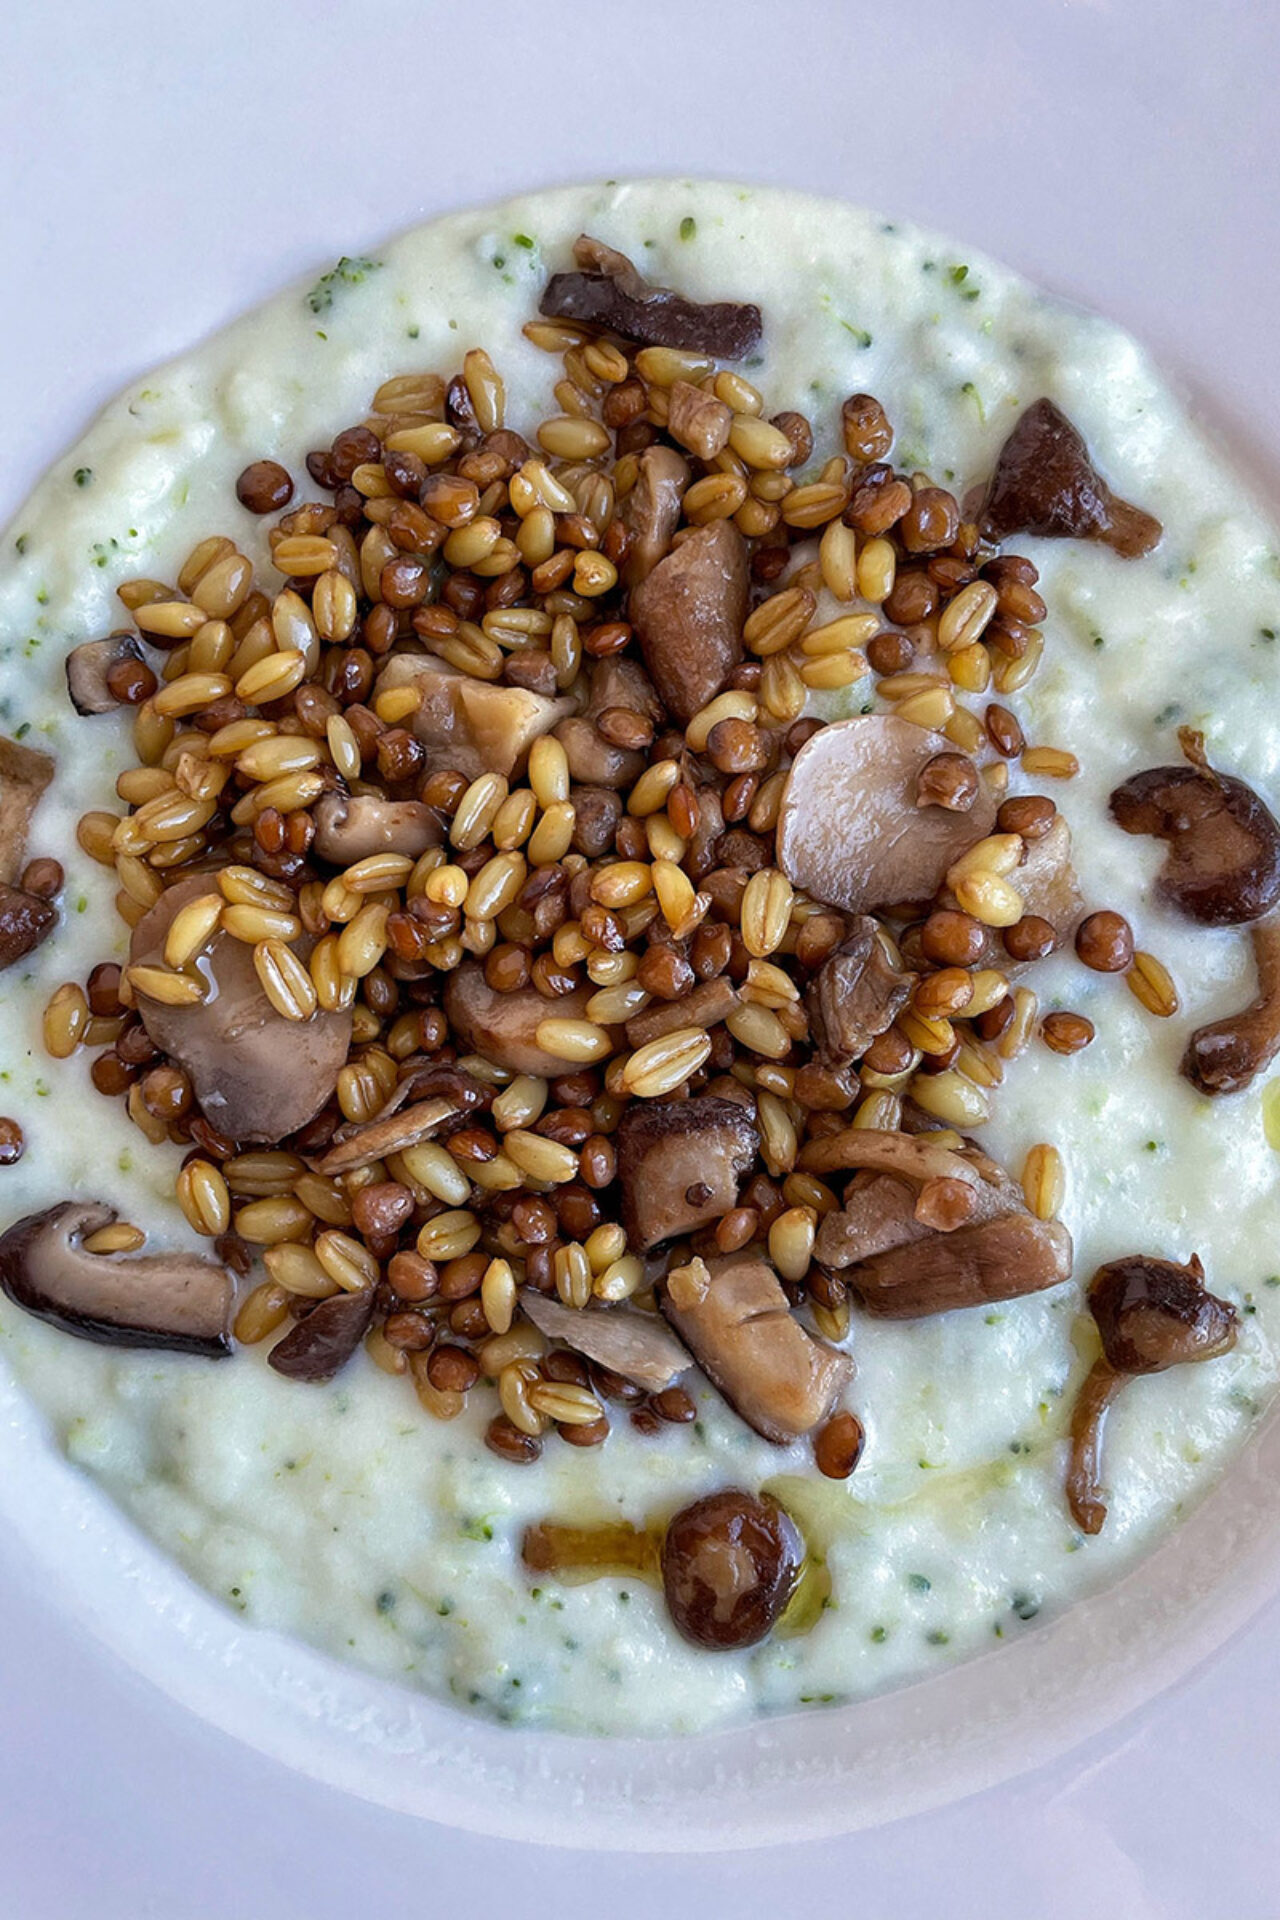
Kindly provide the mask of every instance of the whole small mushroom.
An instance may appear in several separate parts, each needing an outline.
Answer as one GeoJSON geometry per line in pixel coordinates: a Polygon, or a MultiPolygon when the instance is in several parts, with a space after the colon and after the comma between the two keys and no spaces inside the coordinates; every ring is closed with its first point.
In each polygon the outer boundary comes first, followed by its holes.
{"type": "Polygon", "coordinates": [[[672,1621],[682,1636],[696,1646],[718,1651],[738,1650],[761,1642],[778,1623],[796,1586],[805,1556],[804,1542],[794,1522],[775,1499],[728,1488],[701,1499],[675,1515],[668,1527],[662,1550],[663,1589],[672,1621]]]}
{"type": "Polygon", "coordinates": [[[1157,882],[1160,892],[1190,918],[1208,926],[1244,925],[1261,917],[1280,900],[1280,824],[1257,793],[1238,778],[1215,771],[1205,757],[1203,735],[1182,728],[1179,737],[1188,765],[1154,767],[1131,777],[1111,794],[1110,809],[1119,826],[1129,834],[1155,836],[1167,842],[1169,850],[1157,882]]]}
{"type": "Polygon", "coordinates": [[[983,530],[996,540],[1021,531],[1048,538],[1074,537],[1102,542],[1124,558],[1140,557],[1155,548],[1163,534],[1161,523],[1143,510],[1117,497],[1094,467],[1085,440],[1064,413],[1048,398],[1040,398],[1024,411],[1001,450],[981,515],[983,530]]]}

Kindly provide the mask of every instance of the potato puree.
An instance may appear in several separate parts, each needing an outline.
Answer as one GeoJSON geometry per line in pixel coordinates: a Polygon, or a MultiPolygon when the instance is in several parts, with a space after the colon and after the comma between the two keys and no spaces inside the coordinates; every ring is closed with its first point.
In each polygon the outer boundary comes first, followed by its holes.
{"type": "Polygon", "coordinates": [[[467,347],[484,344],[507,381],[507,420],[525,431],[550,412],[558,364],[520,337],[543,284],[583,228],[626,250],[649,277],[698,297],[757,300],[766,321],[762,361],[748,372],[774,408],[796,407],[815,425],[815,466],[840,447],[839,403],[859,389],[878,395],[899,431],[893,461],[962,491],[986,473],[1021,408],[1046,393],[1078,424],[1115,491],[1158,514],[1167,531],[1154,556],[1126,563],[1096,544],[1016,540],[1040,568],[1048,612],[1044,666],[1015,702],[1030,740],[1073,749],[1082,772],[1053,793],[1070,822],[1086,902],[1119,910],[1178,980],[1182,1012],[1158,1022],[1114,978],[1085,971],[1068,952],[1036,969],[1042,1006],[1079,1010],[1097,1025],[1096,1043],[1069,1059],[1036,1045],[1010,1068],[982,1144],[1016,1171],[1031,1143],[1053,1141],[1065,1156],[1079,1280],[1125,1252],[1203,1257],[1210,1286],[1242,1310],[1239,1346],[1220,1361],[1135,1381],[1120,1399],[1108,1435],[1109,1522],[1093,1540],[1075,1531],[1063,1500],[1064,1426],[1080,1374],[1078,1286],[911,1324],[853,1319],[857,1374],[848,1399],[868,1428],[864,1460],[848,1482],[819,1479],[807,1444],[780,1450],[755,1436],[697,1376],[698,1423],[642,1440],[621,1419],[604,1447],[579,1451],[552,1440],[533,1469],[507,1465],[483,1447],[481,1406],[439,1425],[362,1355],[329,1387],[300,1386],[271,1373],[259,1348],[221,1363],[111,1351],[66,1337],[0,1302],[2,1350],[68,1457],[227,1606],[392,1678],[505,1720],[612,1734],[684,1731],[877,1691],[996,1646],[1122,1572],[1204,1494],[1266,1409],[1280,1366],[1280,1211],[1265,1084],[1211,1103],[1176,1074],[1188,1031],[1251,996],[1248,937],[1178,921],[1151,894],[1162,848],[1124,835],[1107,819],[1107,793],[1131,771],[1175,758],[1178,723],[1204,729],[1211,759],[1275,799],[1280,790],[1276,688],[1280,587],[1275,536],[1129,338],[951,243],[824,200],[725,186],[670,182],[573,188],[443,220],[286,294],[125,393],[43,481],[5,535],[0,563],[0,725],[56,755],[58,777],[38,808],[29,850],[66,863],[62,925],[33,958],[0,977],[0,1110],[22,1122],[26,1157],[0,1172],[0,1225],[74,1193],[110,1200],[165,1246],[192,1243],[171,1196],[178,1150],[152,1148],[89,1083],[86,1057],[54,1063],[40,1049],[40,1014],[52,987],[123,951],[110,877],[76,848],[78,815],[113,803],[116,773],[131,760],[127,718],[77,719],[64,694],[64,652],[118,624],[115,584],[133,573],[171,578],[198,538],[225,529],[257,558],[265,534],[235,502],[234,478],[251,459],[279,459],[311,498],[301,456],[365,413],[374,387],[395,371],[455,371],[467,347]],[[833,1601],[812,1632],[736,1654],[701,1653],[673,1634],[657,1593],[627,1581],[531,1588],[515,1557],[522,1526],[545,1515],[640,1519],[725,1484],[776,1486],[829,1556],[833,1601]]]}

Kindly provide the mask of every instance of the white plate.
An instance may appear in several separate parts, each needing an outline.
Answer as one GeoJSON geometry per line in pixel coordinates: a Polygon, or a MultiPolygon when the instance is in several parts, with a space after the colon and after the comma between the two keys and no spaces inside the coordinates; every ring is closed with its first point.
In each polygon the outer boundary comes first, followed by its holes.
{"type": "MultiPolygon", "coordinates": [[[[103,10],[84,1],[9,21],[0,106],[17,189],[0,210],[1,258],[33,265],[0,309],[8,420],[0,518],[109,391],[289,277],[406,221],[548,178],[663,169],[762,177],[864,200],[953,232],[1135,328],[1204,394],[1262,475],[1280,467],[1280,377],[1271,344],[1279,317],[1270,190],[1280,146],[1268,99],[1277,48],[1273,18],[1243,3],[1216,16],[1211,56],[1192,5],[1024,4],[1015,11],[959,0],[897,14],[831,5],[708,4],[697,14],[660,0],[629,20],[562,4],[554,19],[500,0],[479,16],[375,9],[333,17],[299,3],[206,5],[198,21],[133,0],[103,10]],[[406,75],[421,95],[414,112],[396,94],[406,75]]],[[[663,1749],[600,1747],[479,1727],[370,1683],[298,1649],[243,1635],[143,1547],[125,1572],[115,1562],[123,1524],[36,1441],[15,1408],[0,1440],[7,1563],[43,1567],[41,1586],[68,1615],[68,1661],[87,1627],[184,1704],[258,1748],[352,1792],[458,1824],[564,1844],[737,1846],[844,1829],[949,1799],[1041,1761],[1142,1701],[1220,1643],[1276,1587],[1280,1437],[1273,1426],[1178,1537],[1126,1585],[988,1660],[866,1706],[663,1749]],[[371,1710],[395,1726],[401,1753],[374,1748],[371,1710]]],[[[165,1824],[185,1811],[182,1784],[150,1780],[131,1835],[95,1830],[77,1770],[85,1745],[102,1741],[107,1682],[93,1691],[95,1722],[42,1671],[42,1693],[9,1666],[0,1687],[29,1734],[0,1758],[1,1826],[21,1920],[138,1911],[165,1824]],[[86,1848],[19,1847],[46,1804],[39,1775],[71,1784],[86,1848]]],[[[343,1911],[317,1871],[296,1910],[287,1881],[257,1903],[205,1891],[167,1913],[343,1911]]],[[[270,1822],[332,1818],[334,1844],[365,1829],[343,1804],[272,1773],[270,1822]]],[[[256,1771],[243,1747],[209,1748],[196,1724],[145,1710],[227,1792],[256,1771]]],[[[1280,1783],[1280,1757],[1235,1772],[1237,1848],[1280,1783]]],[[[33,1582],[17,1575],[0,1599],[11,1645],[44,1644],[33,1582]]],[[[1010,1789],[971,1810],[991,1842],[970,1857],[1010,1860],[1010,1789]]],[[[1176,1723],[1185,1742],[1232,1710],[1248,1719],[1247,1660],[1234,1660],[1238,1695],[1176,1723]]],[[[1134,1792],[1117,1846],[1153,1859],[1153,1808],[1134,1792]]],[[[264,1836],[247,1835],[237,1883],[252,1889],[272,1855],[264,1836]]],[[[393,1861],[416,1857],[415,1828],[379,1829],[393,1861]]],[[[1205,1872],[1198,1916],[1240,1876],[1205,1872]]],[[[922,1883],[928,1839],[898,1871],[922,1883]]],[[[125,1778],[147,1779],[139,1756],[120,1754],[125,1778]]],[[[1175,1888],[1148,1912],[1179,1911],[1175,1888]]]]}

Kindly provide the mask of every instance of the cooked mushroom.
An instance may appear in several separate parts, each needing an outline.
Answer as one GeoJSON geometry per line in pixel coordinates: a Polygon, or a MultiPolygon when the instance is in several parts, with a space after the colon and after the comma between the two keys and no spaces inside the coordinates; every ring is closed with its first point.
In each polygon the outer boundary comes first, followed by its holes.
{"type": "Polygon", "coordinates": [[[640,584],[667,553],[680,518],[681,500],[691,478],[688,463],[672,448],[659,444],[646,449],[638,458],[636,481],[620,506],[620,517],[632,536],[624,565],[624,583],[632,589],[640,584]]]}
{"type": "MultiPolygon", "coordinates": [[[[1041,837],[1026,842],[1023,860],[1009,877],[1021,899],[1024,917],[1036,916],[1053,929],[1055,950],[1067,944],[1085,907],[1073,863],[1071,833],[1066,821],[1060,813],[1041,837]]],[[[986,928],[982,948],[970,964],[975,967],[997,967],[1006,974],[1020,970],[1020,964],[1012,959],[997,929],[986,928]]],[[[950,892],[944,889],[939,901],[942,906],[955,905],[950,892]]]]}
{"type": "Polygon", "coordinates": [[[622,816],[622,803],[616,791],[591,783],[574,785],[573,798],[575,817],[573,849],[591,859],[598,858],[612,846],[617,826],[622,816]]]}
{"type": "Polygon", "coordinates": [[[848,935],[817,971],[806,998],[812,1033],[824,1063],[836,1068],[860,1057],[879,1034],[885,1033],[909,998],[916,977],[892,963],[879,936],[877,923],[867,915],[856,920],[848,935]]]}
{"type": "Polygon", "coordinates": [[[1123,1386],[1134,1376],[1215,1358],[1235,1346],[1240,1322],[1235,1308],[1205,1289],[1203,1267],[1195,1254],[1186,1266],[1151,1256],[1133,1255],[1108,1263],[1096,1272],[1088,1290],[1088,1305],[1099,1330],[1103,1351],[1084,1381],[1073,1412],[1067,1495],[1073,1517],[1084,1533],[1097,1534],[1108,1513],[1100,1487],[1100,1459],[1106,1412],[1123,1386]]]}
{"type": "Polygon", "coordinates": [[[754,1116],[738,1104],[706,1094],[686,1099],[636,1101],[625,1107],[615,1134],[623,1222],[632,1251],[643,1251],[676,1235],[688,1233],[723,1216],[736,1205],[739,1181],[754,1161],[758,1140],[754,1116]]]}
{"type": "Polygon", "coordinates": [[[529,1288],[520,1293],[520,1303],[529,1320],[548,1338],[570,1348],[652,1393],[659,1392],[693,1364],[690,1356],[663,1321],[623,1307],[575,1310],[529,1288]]]}
{"type": "Polygon", "coordinates": [[[8,884],[17,880],[25,864],[28,827],[37,801],[53,777],[55,763],[49,755],[0,735],[0,882],[8,884]]]}
{"type": "Polygon", "coordinates": [[[857,1173],[845,1192],[842,1206],[822,1215],[813,1250],[819,1264],[838,1270],[857,1264],[885,1251],[925,1238],[931,1230],[916,1218],[917,1189],[898,1177],[868,1170],[857,1173]]]}
{"type": "MultiPolygon", "coordinates": [[[[199,1107],[212,1125],[233,1141],[277,1143],[310,1121],[332,1095],[350,1046],[352,1012],[315,1012],[305,1021],[285,1019],[270,1005],[254,968],[252,946],[218,931],[194,963],[210,992],[196,1005],[170,1006],[139,992],[137,1009],[153,1042],[188,1072],[199,1107]]],[[[133,964],[159,964],[170,923],[182,906],[212,890],[208,876],[195,874],[168,889],[135,927],[129,952],[133,964]]]]}
{"type": "Polygon", "coordinates": [[[767,1636],[786,1610],[805,1559],[804,1542],[794,1522],[775,1499],[728,1488],[704,1498],[679,1512],[669,1524],[662,1550],[662,1576],[668,1610],[679,1633],[694,1645],[715,1650],[736,1650],[756,1644],[767,1636]]]}
{"type": "Polygon", "coordinates": [[[123,631],[98,640],[81,643],[68,653],[64,662],[68,692],[73,707],[80,715],[100,715],[117,709],[121,703],[110,690],[107,677],[112,667],[126,660],[141,662],[143,657],[135,636],[131,632],[123,631]]]}
{"type": "Polygon", "coordinates": [[[1018,1297],[1047,1289],[1071,1277],[1072,1243],[1066,1228],[1056,1221],[1038,1221],[1026,1210],[1005,1213],[993,1219],[961,1226],[950,1233],[934,1233],[914,1244],[900,1246],[850,1266],[844,1276],[867,1312],[883,1318],[917,1318],[1018,1297]]]}
{"type": "Polygon", "coordinates": [[[5,970],[37,948],[51,933],[57,921],[57,910],[49,900],[0,881],[0,971],[5,970]]]}
{"type": "Polygon", "coordinates": [[[116,1211],[105,1203],[69,1201],[18,1221],[0,1239],[0,1284],[10,1299],[31,1314],[77,1336],[105,1344],[139,1348],[161,1348],[218,1358],[230,1352],[229,1323],[235,1285],[225,1266],[192,1254],[96,1254],[86,1251],[83,1240],[116,1220],[116,1211]]]}
{"type": "Polygon", "coordinates": [[[666,427],[669,436],[701,460],[711,462],[727,446],[733,421],[733,410],[712,394],[686,380],[675,380],[668,392],[668,416],[666,427]]]}
{"type": "Polygon", "coordinates": [[[1262,917],[1280,898],[1280,825],[1257,793],[1238,778],[1213,771],[1204,756],[1202,736],[1184,728],[1179,738],[1191,764],[1153,768],[1132,777],[1110,795],[1111,813],[1124,831],[1164,839],[1170,847],[1157,882],[1160,891],[1188,916],[1204,924],[1218,926],[1244,924],[1262,917]]]}
{"type": "Polygon", "coordinates": [[[442,842],[443,830],[439,816],[430,808],[417,801],[394,801],[377,794],[350,795],[334,791],[323,793],[312,809],[316,829],[312,848],[321,859],[344,868],[372,854],[388,852],[414,858],[442,842]]]}
{"type": "Polygon", "coordinates": [[[982,513],[983,530],[996,540],[1021,531],[1044,537],[1073,537],[1101,541],[1126,559],[1145,555],[1157,545],[1164,529],[1155,517],[1115,496],[1092,464],[1084,438],[1053,402],[1042,397],[1025,410],[1000,452],[982,513]]]}
{"type": "Polygon", "coordinates": [[[553,274],[541,298],[538,310],[545,316],[607,329],[642,345],[659,345],[708,354],[719,360],[742,360],[757,350],[762,334],[760,310],[751,304],[724,302],[701,304],[645,281],[625,255],[584,234],[573,245],[577,271],[553,274]]]}
{"type": "Polygon", "coordinates": [[[647,666],[665,707],[683,726],[721,690],[742,658],[742,631],[747,612],[748,574],[745,541],[732,522],[722,519],[692,531],[630,594],[629,613],[647,666]]]}
{"type": "Polygon", "coordinates": [[[777,1275],[763,1259],[746,1252],[692,1264],[693,1284],[688,1269],[674,1269],[658,1286],[660,1308],[693,1353],[701,1369],[745,1421],[766,1439],[784,1445],[817,1427],[854,1371],[851,1357],[810,1335],[791,1311],[777,1275]]]}
{"type": "Polygon", "coordinates": [[[438,1096],[384,1114],[364,1124],[338,1130],[332,1145],[318,1163],[317,1170],[322,1176],[333,1177],[376,1162],[430,1138],[463,1110],[452,1098],[438,1096]]]}
{"type": "Polygon", "coordinates": [[[551,699],[519,687],[479,680],[428,654],[394,654],[385,661],[376,684],[376,694],[408,686],[420,693],[420,705],[409,722],[416,737],[426,749],[429,765],[454,769],[472,779],[485,771],[496,771],[509,778],[522,769],[534,738],[551,730],[576,707],[573,698],[551,699]]]}
{"type": "Polygon", "coordinates": [[[641,752],[616,746],[600,733],[592,721],[582,716],[571,716],[560,721],[555,729],[555,735],[564,749],[571,781],[592,787],[617,790],[632,786],[646,766],[646,756],[641,752]]]}
{"type": "Polygon", "coordinates": [[[587,719],[595,722],[608,710],[622,708],[643,718],[656,727],[664,722],[664,710],[649,675],[638,661],[623,655],[606,658],[596,664],[591,674],[589,698],[584,712],[587,719]]]}
{"type": "Polygon", "coordinates": [[[824,903],[854,914],[903,903],[932,901],[952,863],[993,828],[997,805],[984,781],[970,809],[962,813],[916,805],[916,784],[921,769],[938,753],[952,750],[944,736],[891,715],[872,714],[825,726],[802,746],[792,765],[777,826],[777,862],[793,883],[824,903]]]}
{"type": "Polygon", "coordinates": [[[718,864],[718,847],[726,829],[720,796],[716,788],[708,785],[698,788],[696,793],[697,811],[697,823],[690,841],[685,866],[696,885],[718,864]]]}
{"type": "Polygon", "coordinates": [[[665,1003],[657,1002],[645,1008],[626,1023],[627,1041],[633,1049],[688,1025],[710,1029],[723,1022],[739,1003],[738,990],[729,976],[722,974],[694,987],[680,999],[665,1003]]]}
{"type": "Polygon", "coordinates": [[[1258,998],[1239,1012],[1194,1031],[1181,1062],[1181,1073],[1203,1094],[1215,1096],[1237,1092],[1249,1085],[1280,1052],[1280,921],[1273,919],[1257,924],[1251,930],[1258,980],[1258,998]]]}
{"type": "Polygon", "coordinates": [[[356,1291],[338,1293],[320,1301],[274,1346],[268,1356],[268,1364],[291,1379],[321,1383],[332,1378],[354,1354],[370,1324],[375,1304],[375,1288],[368,1286],[356,1291]]]}
{"type": "Polygon", "coordinates": [[[575,1071],[580,1063],[549,1053],[536,1039],[538,1024],[551,1018],[585,1019],[586,1003],[596,989],[589,982],[551,1000],[532,987],[499,993],[487,985],[482,967],[469,961],[449,974],[444,991],[444,1009],[450,1024],[467,1049],[512,1072],[552,1077],[575,1071]]]}

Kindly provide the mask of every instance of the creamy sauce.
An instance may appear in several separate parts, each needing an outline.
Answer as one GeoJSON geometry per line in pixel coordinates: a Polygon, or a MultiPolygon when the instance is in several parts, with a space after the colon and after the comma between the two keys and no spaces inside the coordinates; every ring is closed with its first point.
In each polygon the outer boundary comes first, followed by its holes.
{"type": "Polygon", "coordinates": [[[1280,603],[1276,537],[1131,340],[1103,321],[1061,307],[995,264],[857,210],[787,194],[672,182],[556,191],[437,223],[284,296],[124,394],[41,484],[4,537],[0,560],[0,727],[54,753],[59,775],[36,814],[30,854],[55,854],[68,869],[62,926],[29,963],[0,976],[0,1109],[24,1125],[26,1158],[0,1173],[0,1224],[75,1192],[110,1199],[164,1245],[191,1240],[171,1197],[177,1150],[152,1148],[89,1083],[87,1064],[42,1055],[39,1016],[52,986],[123,950],[109,877],[78,852],[73,826],[88,807],[114,807],[114,778],[131,760],[127,720],[76,718],[64,694],[65,650],[120,624],[113,587],[133,573],[172,578],[198,538],[223,530],[260,558],[264,532],[234,501],[234,477],[252,458],[278,458],[311,497],[301,455],[365,413],[375,386],[394,371],[455,371],[469,345],[486,345],[507,382],[508,422],[527,431],[550,412],[558,364],[520,338],[545,278],[583,227],[628,251],[649,276],[698,296],[758,300],[766,320],[762,360],[748,372],[774,410],[798,408],[815,427],[815,466],[839,448],[839,402],[857,389],[876,393],[899,430],[893,459],[961,492],[984,475],[1022,406],[1047,393],[1075,420],[1115,490],[1160,516],[1167,533],[1150,560],[1126,563],[1095,545],[1015,541],[1039,565],[1048,611],[1044,665],[1016,705],[1031,741],[1075,750],[1082,774],[1054,792],[1069,820],[1086,901],[1120,909],[1179,981],[1183,1012],[1157,1022],[1116,979],[1088,973],[1068,955],[1035,970],[1042,1003],[1087,1013],[1099,1037],[1070,1060],[1036,1046],[1009,1069],[983,1142],[1016,1170],[1031,1143],[1051,1140],[1065,1155],[1079,1276],[1118,1253],[1202,1254],[1211,1286],[1243,1310],[1238,1348],[1220,1361],[1134,1382],[1112,1416],[1107,1455],[1111,1517],[1098,1539],[1077,1534],[1063,1502],[1064,1425],[1088,1348],[1078,1287],[911,1325],[853,1320],[858,1373],[849,1396],[869,1432],[863,1463],[845,1484],[817,1479],[806,1447],[780,1451],[757,1438],[704,1385],[697,1424],[642,1441],[620,1421],[604,1448],[581,1452],[551,1440],[537,1468],[508,1467],[483,1448],[484,1397],[456,1424],[438,1425],[361,1354],[331,1387],[299,1387],[270,1372],[259,1349],[220,1364],[115,1353],[61,1336],[0,1301],[0,1347],[70,1458],[249,1625],[282,1628],[393,1678],[502,1718],[605,1733],[680,1731],[877,1691],[991,1647],[1116,1576],[1203,1495],[1262,1414],[1280,1373],[1280,1198],[1263,1119],[1266,1086],[1211,1103],[1175,1072],[1189,1030],[1251,996],[1247,937],[1180,923],[1151,897],[1160,848],[1125,837],[1106,818],[1106,795],[1130,771],[1174,758],[1177,723],[1204,728],[1211,757],[1275,798],[1280,786],[1275,695],[1280,603]],[[515,1557],[523,1524],[546,1515],[641,1520],[729,1482],[779,1490],[829,1558],[834,1601],[810,1634],[735,1655],[699,1654],[672,1634],[658,1595],[638,1582],[531,1588],[515,1557]]]}

